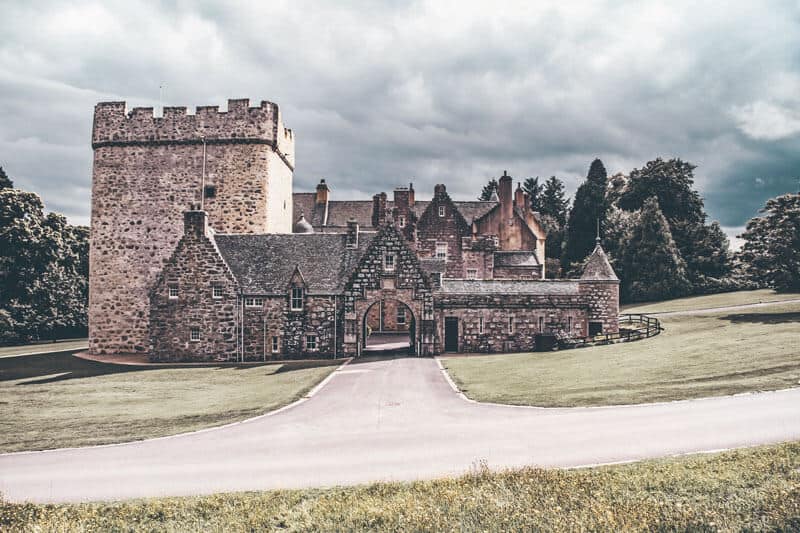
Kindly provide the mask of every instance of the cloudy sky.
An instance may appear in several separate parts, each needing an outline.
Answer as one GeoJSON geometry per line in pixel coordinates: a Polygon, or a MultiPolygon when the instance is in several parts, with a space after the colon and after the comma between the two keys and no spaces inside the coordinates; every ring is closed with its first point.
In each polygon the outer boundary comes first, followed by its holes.
{"type": "Polygon", "coordinates": [[[595,157],[601,157],[610,173],[627,172],[656,157],[680,157],[697,165],[696,180],[710,215],[734,235],[770,196],[797,190],[800,176],[800,4],[796,2],[685,2],[474,2],[343,2],[320,3],[297,0],[244,3],[111,1],[95,2],[0,1],[0,164],[21,188],[41,193],[49,209],[65,213],[73,223],[88,223],[91,179],[90,133],[93,105],[100,100],[126,100],[129,106],[220,105],[223,109],[229,97],[276,101],[297,138],[295,190],[310,190],[322,176],[330,181],[335,198],[362,197],[413,181],[420,197],[430,194],[435,183],[444,182],[455,198],[473,199],[487,179],[507,169],[514,177],[558,175],[572,193],[595,157]]]}

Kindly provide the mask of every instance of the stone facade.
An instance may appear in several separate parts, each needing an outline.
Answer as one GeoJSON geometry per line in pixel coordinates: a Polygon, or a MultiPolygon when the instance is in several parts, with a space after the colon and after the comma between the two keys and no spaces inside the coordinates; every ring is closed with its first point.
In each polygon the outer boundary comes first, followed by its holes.
{"type": "Polygon", "coordinates": [[[124,102],[101,103],[96,106],[92,139],[94,154],[92,192],[89,307],[89,346],[92,353],[147,352],[148,344],[148,293],[182,235],[183,213],[192,205],[204,201],[213,228],[220,232],[239,233],[291,232],[294,134],[283,126],[278,107],[271,102],[262,102],[259,107],[251,108],[247,100],[229,100],[227,112],[219,112],[216,107],[198,107],[195,114],[187,114],[186,108],[165,108],[163,117],[154,117],[152,108],[135,108],[128,113],[124,102]],[[201,195],[204,165],[207,187],[201,195]]]}

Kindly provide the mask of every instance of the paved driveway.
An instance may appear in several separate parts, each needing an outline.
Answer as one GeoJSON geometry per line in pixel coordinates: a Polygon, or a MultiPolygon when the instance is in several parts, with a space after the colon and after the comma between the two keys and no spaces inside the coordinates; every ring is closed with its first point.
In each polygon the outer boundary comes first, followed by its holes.
{"type": "Polygon", "coordinates": [[[534,465],[563,467],[613,462],[800,439],[800,389],[711,399],[627,407],[559,409],[537,409],[475,404],[463,400],[448,385],[434,358],[400,358],[350,364],[335,372],[327,385],[308,401],[278,413],[219,429],[123,445],[0,456],[0,491],[11,500],[64,501],[111,499],[166,495],[185,495],[229,491],[350,484],[381,480],[404,480],[459,474],[483,460],[492,468],[534,465]]]}

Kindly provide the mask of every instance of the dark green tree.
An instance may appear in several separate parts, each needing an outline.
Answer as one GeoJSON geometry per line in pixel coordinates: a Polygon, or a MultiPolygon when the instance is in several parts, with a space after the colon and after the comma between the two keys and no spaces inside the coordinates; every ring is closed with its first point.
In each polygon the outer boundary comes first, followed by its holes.
{"type": "Polygon", "coordinates": [[[541,211],[541,197],[544,186],[539,184],[539,180],[538,176],[534,178],[530,177],[524,180],[522,186],[523,191],[528,194],[529,204],[532,211],[541,211]]]}
{"type": "Polygon", "coordinates": [[[622,252],[621,270],[625,277],[621,287],[622,298],[626,301],[647,301],[681,297],[691,293],[692,286],[687,276],[685,264],[672,238],[667,221],[660,209],[657,199],[653,197],[644,201],[643,207],[635,216],[628,241],[622,252]]]}
{"type": "Polygon", "coordinates": [[[548,215],[554,218],[562,228],[566,225],[569,200],[565,194],[564,182],[552,175],[545,183],[542,191],[539,211],[544,215],[548,215]]]}
{"type": "Polygon", "coordinates": [[[607,172],[601,160],[596,158],[591,164],[586,180],[580,186],[576,192],[572,208],[569,214],[566,227],[564,248],[561,259],[564,269],[568,270],[573,263],[580,263],[594,249],[598,220],[601,228],[605,227],[606,212],[607,208],[605,197],[607,182],[607,172]]]}
{"type": "Polygon", "coordinates": [[[761,216],[752,218],[748,223],[745,231],[741,236],[745,241],[739,256],[750,279],[758,283],[783,291],[800,291],[800,193],[798,194],[787,194],[768,200],[765,207],[760,211],[761,216]]]}
{"type": "Polygon", "coordinates": [[[0,189],[13,188],[13,183],[11,179],[6,174],[2,167],[0,167],[0,189]]]}
{"type": "Polygon", "coordinates": [[[496,178],[491,178],[488,182],[483,188],[481,193],[478,198],[478,200],[485,201],[489,201],[494,193],[497,191],[498,186],[498,182],[496,178]]]}

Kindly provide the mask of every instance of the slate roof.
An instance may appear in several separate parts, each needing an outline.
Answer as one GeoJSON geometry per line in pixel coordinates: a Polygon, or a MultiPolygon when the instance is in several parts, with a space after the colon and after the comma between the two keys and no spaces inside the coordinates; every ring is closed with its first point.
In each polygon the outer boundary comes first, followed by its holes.
{"type": "Polygon", "coordinates": [[[346,234],[271,234],[243,235],[215,234],[214,239],[223,257],[246,294],[286,294],[294,270],[298,267],[307,285],[308,292],[314,294],[332,294],[341,292],[349,276],[373,239],[374,234],[359,233],[359,249],[346,249],[346,234]]]}
{"type": "Polygon", "coordinates": [[[442,279],[441,292],[447,294],[482,294],[505,295],[525,294],[538,295],[578,295],[579,281],[573,281],[504,280],[480,280],[442,279]]]}
{"type": "MultiPolygon", "coordinates": [[[[373,204],[372,200],[329,200],[328,205],[328,211],[327,226],[346,227],[349,218],[355,218],[361,227],[367,228],[372,226],[372,214],[373,204]]],[[[322,226],[324,214],[324,206],[316,206],[316,193],[293,193],[294,218],[298,218],[302,212],[315,228],[322,226]]],[[[499,204],[491,201],[454,201],[453,203],[468,223],[483,217],[499,204]]],[[[431,202],[426,200],[416,201],[412,209],[417,216],[421,216],[431,202]]],[[[387,215],[391,215],[394,205],[393,201],[387,200],[386,205],[387,215]]]]}
{"type": "Polygon", "coordinates": [[[586,280],[594,280],[619,281],[599,241],[589,258],[584,269],[581,279],[586,280]]]}
{"type": "Polygon", "coordinates": [[[533,267],[540,266],[534,251],[496,251],[494,254],[494,266],[511,267],[533,267]]]}

